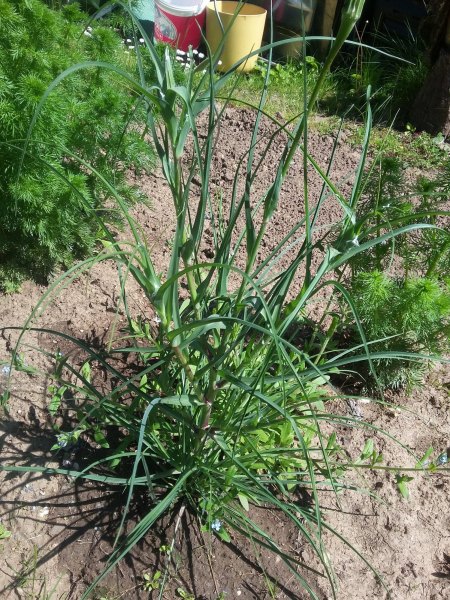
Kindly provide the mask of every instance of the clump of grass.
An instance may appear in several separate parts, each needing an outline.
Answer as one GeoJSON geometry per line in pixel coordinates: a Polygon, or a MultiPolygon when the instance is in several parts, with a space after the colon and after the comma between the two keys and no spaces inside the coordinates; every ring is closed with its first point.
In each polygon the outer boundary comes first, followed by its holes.
{"type": "MultiPolygon", "coordinates": [[[[245,157],[242,192],[238,191],[238,167],[225,216],[217,207],[209,185],[213,152],[225,106],[215,101],[233,75],[232,71],[219,77],[214,72],[221,49],[199,67],[200,77],[190,70],[183,84],[176,82],[170,52],[161,59],[147,38],[147,47],[158,83],[149,83],[138,52],[139,81],[112,65],[101,66],[121,75],[148,108],[146,122],[172,194],[176,217],[169,266],[162,275],[155,266],[147,241],[131,218],[119,191],[84,160],[82,166],[97,176],[126,218],[133,239],[121,244],[101,218],[104,251],[74,267],[57,280],[28,320],[17,346],[38,312],[46,306],[55,291],[95,263],[116,260],[127,326],[103,353],[77,339],[59,333],[85,352],[82,366],[55,354],[54,393],[50,407],[52,415],[63,409],[74,421],[73,429],[58,432],[54,450],[69,446],[82,436],[87,443],[102,446],[106,453],[80,471],[45,470],[117,486],[126,496],[114,549],[104,570],[83,594],[85,598],[175,502],[194,511],[204,527],[227,543],[235,531],[277,554],[310,597],[317,598],[308,576],[327,576],[334,595],[334,576],[321,539],[328,527],[320,508],[320,491],[345,489],[339,462],[330,460],[336,455],[335,437],[324,434],[322,424],[340,418],[326,412],[329,376],[357,361],[371,361],[367,343],[355,353],[327,354],[323,344],[293,344],[291,326],[300,321],[312,298],[326,286],[345,293],[335,274],[361,253],[424,226],[397,219],[396,228],[368,235],[365,244],[353,244],[371,121],[368,108],[366,141],[350,197],[346,198],[308,154],[308,118],[332,63],[359,16],[364,2],[351,0],[345,5],[341,26],[326,62],[292,129],[279,128],[288,137],[268,188],[256,199],[252,190],[262,164],[255,151],[271,73],[267,69],[262,95],[255,112],[254,131],[245,157]],[[261,245],[278,205],[282,186],[297,151],[303,152],[305,177],[304,216],[268,255],[261,255],[261,245]],[[316,554],[317,565],[306,565],[285,551],[251,518],[251,505],[273,506],[297,529],[316,554]],[[131,501],[138,488],[148,493],[149,510],[131,531],[124,533],[131,501]],[[148,301],[148,309],[139,317],[128,310],[126,282],[132,276],[148,301]],[[318,218],[330,192],[344,213],[341,222],[326,229],[318,225],[318,218]],[[310,166],[322,176],[323,188],[318,205],[311,206],[306,177],[310,166]],[[213,233],[212,260],[200,261],[207,211],[213,233]],[[131,374],[116,369],[115,356],[134,354],[137,369],[131,374]],[[99,364],[112,385],[106,392],[96,387],[91,373],[99,364]],[[303,268],[303,284],[289,305],[286,298],[298,269],[303,268]],[[278,258],[290,250],[293,254],[291,265],[281,273],[274,272],[278,258]],[[203,111],[207,116],[207,137],[198,130],[197,117],[203,111]],[[298,487],[307,491],[311,499],[307,504],[294,501],[298,487]],[[192,202],[191,185],[194,175],[200,182],[200,195],[192,202]],[[189,147],[191,160],[185,167],[181,159],[189,147]],[[67,405],[63,388],[73,391],[67,405]],[[239,230],[239,217],[245,218],[245,231],[239,230]]],[[[36,109],[35,120],[58,83],[79,72],[101,65],[81,63],[68,68],[50,85],[36,109]]],[[[263,157],[276,139],[275,135],[261,151],[263,157]]],[[[382,351],[377,358],[393,358],[392,353],[382,351]]],[[[354,307],[354,300],[347,294],[349,306],[354,307]]],[[[19,471],[29,467],[11,467],[19,471]]]]}
{"type": "MultiPolygon", "coordinates": [[[[448,154],[439,136],[432,136],[424,132],[418,133],[408,124],[402,132],[393,127],[374,126],[371,135],[371,149],[374,154],[398,160],[404,166],[415,167],[428,171],[429,169],[444,170],[447,163],[448,154]]],[[[365,133],[365,126],[358,125],[348,128],[348,141],[356,146],[360,146],[364,139],[365,133]]]]}
{"type": "Polygon", "coordinates": [[[322,106],[324,110],[341,113],[345,112],[357,118],[363,114],[367,87],[371,86],[372,92],[371,102],[373,106],[374,120],[378,125],[388,125],[395,120],[397,124],[403,126],[407,124],[411,100],[420,90],[427,72],[425,48],[421,40],[411,32],[406,39],[386,34],[382,31],[369,31],[365,22],[355,37],[365,44],[349,47],[341,55],[332,74],[335,93],[323,99],[322,106]]]}

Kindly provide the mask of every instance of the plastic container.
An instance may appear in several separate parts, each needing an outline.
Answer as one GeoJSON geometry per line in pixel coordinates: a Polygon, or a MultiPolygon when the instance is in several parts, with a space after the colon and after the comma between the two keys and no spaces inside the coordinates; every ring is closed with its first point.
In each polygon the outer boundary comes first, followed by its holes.
{"type": "Polygon", "coordinates": [[[147,34],[152,40],[154,33],[154,22],[155,4],[154,0],[136,0],[136,3],[131,4],[131,10],[134,16],[137,18],[147,34]]]}
{"type": "MultiPolygon", "coordinates": [[[[222,71],[227,71],[238,61],[250,53],[260,48],[262,39],[267,12],[264,8],[251,4],[244,4],[229,0],[218,0],[208,4],[206,8],[206,37],[213,53],[216,51],[223,37],[221,22],[226,33],[225,43],[220,58],[222,64],[217,67],[222,71]],[[234,14],[239,11],[237,16],[230,28],[228,29],[234,14]]],[[[237,70],[242,71],[249,71],[255,66],[257,59],[256,54],[239,66],[237,70]]]]}
{"type": "Polygon", "coordinates": [[[155,0],[155,15],[154,36],[156,41],[168,43],[177,48],[183,51],[187,51],[190,46],[195,49],[199,46],[201,39],[201,32],[205,19],[205,10],[208,0],[155,0]]]}

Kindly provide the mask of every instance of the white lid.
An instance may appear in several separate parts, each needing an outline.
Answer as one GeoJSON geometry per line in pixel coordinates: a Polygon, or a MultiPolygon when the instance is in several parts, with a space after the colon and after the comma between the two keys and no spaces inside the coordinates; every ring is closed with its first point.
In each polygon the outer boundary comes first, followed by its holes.
{"type": "Polygon", "coordinates": [[[195,15],[202,13],[208,3],[209,0],[156,0],[156,3],[169,12],[171,12],[171,10],[184,13],[184,12],[195,15]]]}

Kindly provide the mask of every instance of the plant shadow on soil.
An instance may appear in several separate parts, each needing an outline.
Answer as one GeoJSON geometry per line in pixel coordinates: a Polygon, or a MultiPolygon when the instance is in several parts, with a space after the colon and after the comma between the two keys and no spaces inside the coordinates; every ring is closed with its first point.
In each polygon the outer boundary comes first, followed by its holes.
{"type": "MultiPolygon", "coordinates": [[[[123,598],[127,599],[158,598],[160,589],[148,590],[144,588],[143,574],[167,573],[163,598],[178,598],[176,590],[180,588],[193,594],[196,600],[209,600],[218,598],[222,592],[229,598],[259,599],[273,597],[295,600],[303,597],[293,576],[277,557],[267,550],[258,548],[241,535],[233,533],[231,542],[226,544],[210,533],[201,531],[199,520],[188,510],[180,510],[182,505],[175,505],[99,585],[92,598],[123,598]],[[173,542],[173,548],[169,556],[168,549],[173,542]]],[[[111,488],[95,482],[77,482],[59,475],[57,492],[47,497],[27,499],[25,493],[55,475],[29,474],[25,486],[22,475],[10,472],[4,479],[0,509],[4,522],[13,519],[17,506],[11,507],[9,496],[20,490],[20,508],[30,513],[28,518],[37,522],[41,521],[53,532],[51,542],[40,546],[36,561],[21,570],[0,593],[5,594],[18,588],[25,579],[57,556],[60,571],[69,573],[70,588],[64,598],[68,600],[77,600],[105,566],[114,547],[115,537],[120,524],[126,493],[123,489],[111,488]]],[[[46,466],[55,437],[54,432],[36,418],[35,412],[31,406],[28,415],[30,423],[8,421],[3,424],[0,435],[0,451],[6,462],[20,455],[26,459],[21,462],[25,466],[46,466]],[[18,442],[22,451],[10,439],[18,442]]],[[[305,549],[299,541],[298,532],[288,525],[277,510],[252,507],[250,516],[274,538],[283,550],[291,552],[301,561],[305,549]]],[[[145,516],[151,505],[147,493],[138,491],[133,498],[125,527],[126,533],[145,516]]],[[[92,449],[82,444],[75,455],[82,468],[87,456],[92,460],[92,449]]],[[[309,503],[308,495],[298,492],[298,499],[302,504],[309,503]]]]}
{"type": "MultiPolygon", "coordinates": [[[[202,531],[198,519],[188,510],[180,511],[181,506],[173,506],[170,512],[157,522],[145,537],[99,585],[92,598],[116,598],[135,599],[159,597],[160,589],[149,590],[144,588],[143,574],[167,573],[163,598],[171,599],[179,596],[177,589],[181,588],[194,595],[196,600],[216,600],[222,592],[228,598],[260,599],[274,597],[295,600],[308,597],[292,574],[279,558],[269,551],[258,547],[242,535],[231,532],[232,542],[225,544],[211,533],[202,531]],[[173,549],[169,557],[166,550],[173,542],[173,549]]],[[[40,545],[37,560],[20,571],[0,593],[13,592],[26,577],[39,570],[50,561],[57,560],[60,572],[68,573],[69,586],[63,600],[77,600],[105,567],[113,550],[128,490],[108,487],[96,482],[83,482],[59,475],[28,474],[24,484],[24,474],[6,473],[3,485],[4,499],[0,500],[0,513],[4,521],[11,519],[18,507],[11,505],[10,497],[20,494],[20,507],[29,513],[28,519],[44,522],[53,534],[49,543],[40,545]],[[57,491],[40,499],[26,499],[22,493],[51,478],[56,481],[57,491]]],[[[25,420],[5,420],[0,426],[0,452],[6,464],[13,463],[20,457],[20,465],[31,467],[48,467],[50,460],[53,467],[81,470],[89,464],[106,456],[108,451],[93,447],[81,437],[75,447],[55,452],[50,450],[55,443],[55,429],[50,425],[49,415],[40,415],[29,400],[25,420]]],[[[309,565],[314,564],[311,550],[304,547],[298,532],[277,510],[253,506],[249,515],[285,552],[293,554],[296,559],[309,565]]],[[[56,352],[70,358],[71,364],[80,367],[87,358],[86,353],[66,337],[76,338],[76,328],[70,319],[53,323],[37,334],[39,346],[51,355],[56,352]],[[64,335],[51,335],[48,331],[59,332],[64,335]]],[[[147,493],[137,490],[133,497],[125,528],[125,534],[146,515],[152,504],[147,493]]],[[[96,327],[84,332],[79,341],[101,354],[106,351],[109,330],[96,327]]],[[[133,353],[120,353],[113,360],[119,371],[128,375],[140,370],[133,353]]],[[[113,378],[106,378],[98,367],[92,373],[92,381],[107,394],[117,383],[113,378]]],[[[71,431],[75,424],[65,410],[57,412],[56,421],[61,431],[71,431]]],[[[41,392],[43,397],[52,378],[54,363],[46,370],[41,392]]],[[[110,448],[119,444],[117,431],[105,429],[110,448]]],[[[299,502],[303,505],[310,503],[307,491],[299,489],[296,494],[299,502]]],[[[132,471],[131,462],[115,474],[126,478],[132,471]]],[[[69,394],[65,399],[66,407],[76,408],[69,394]]],[[[23,392],[23,385],[13,393],[19,398],[23,392]]],[[[311,579],[311,574],[303,573],[306,579],[311,579]]]]}

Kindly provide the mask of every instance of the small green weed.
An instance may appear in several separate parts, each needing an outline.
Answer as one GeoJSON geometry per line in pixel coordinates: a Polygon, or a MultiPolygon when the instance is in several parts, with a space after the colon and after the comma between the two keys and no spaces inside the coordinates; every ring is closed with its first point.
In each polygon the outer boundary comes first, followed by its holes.
{"type": "Polygon", "coordinates": [[[414,478],[410,476],[398,473],[395,477],[397,487],[404,499],[408,499],[410,494],[409,490],[408,485],[414,478]]]}
{"type": "MultiPolygon", "coordinates": [[[[372,128],[370,148],[375,155],[381,154],[385,157],[393,157],[405,166],[415,167],[429,171],[430,168],[438,169],[442,169],[448,160],[448,153],[439,139],[430,135],[425,132],[417,133],[408,128],[404,131],[400,131],[394,128],[378,126],[372,128]]],[[[363,141],[365,130],[363,126],[349,129],[349,134],[348,141],[358,147],[363,141]]]]}
{"type": "Polygon", "coordinates": [[[8,530],[4,525],[0,523],[0,540],[4,540],[10,538],[11,536],[11,531],[8,530]]]}
{"type": "MultiPolygon", "coordinates": [[[[433,472],[440,467],[445,466],[448,462],[448,454],[446,450],[440,454],[433,460],[430,459],[434,453],[434,449],[430,446],[421,459],[417,462],[416,467],[417,471],[426,468],[429,472],[433,472]]],[[[405,500],[408,500],[410,495],[409,485],[414,479],[412,476],[403,474],[400,471],[395,474],[395,479],[398,490],[405,500]]]]}
{"type": "Polygon", "coordinates": [[[23,559],[21,569],[14,573],[14,587],[20,597],[26,600],[54,600],[57,593],[59,598],[64,599],[66,595],[56,591],[61,580],[61,576],[56,580],[52,587],[50,587],[45,576],[38,573],[39,549],[35,544],[31,553],[28,557],[23,559]]]}
{"type": "Polygon", "coordinates": [[[143,586],[144,590],[148,591],[159,590],[161,585],[161,579],[162,575],[161,571],[157,570],[152,574],[148,573],[144,573],[142,577],[143,579],[143,586]]]}
{"type": "Polygon", "coordinates": [[[177,595],[177,597],[181,598],[184,600],[196,600],[194,595],[192,593],[188,592],[181,587],[178,587],[176,591],[177,595]]]}

